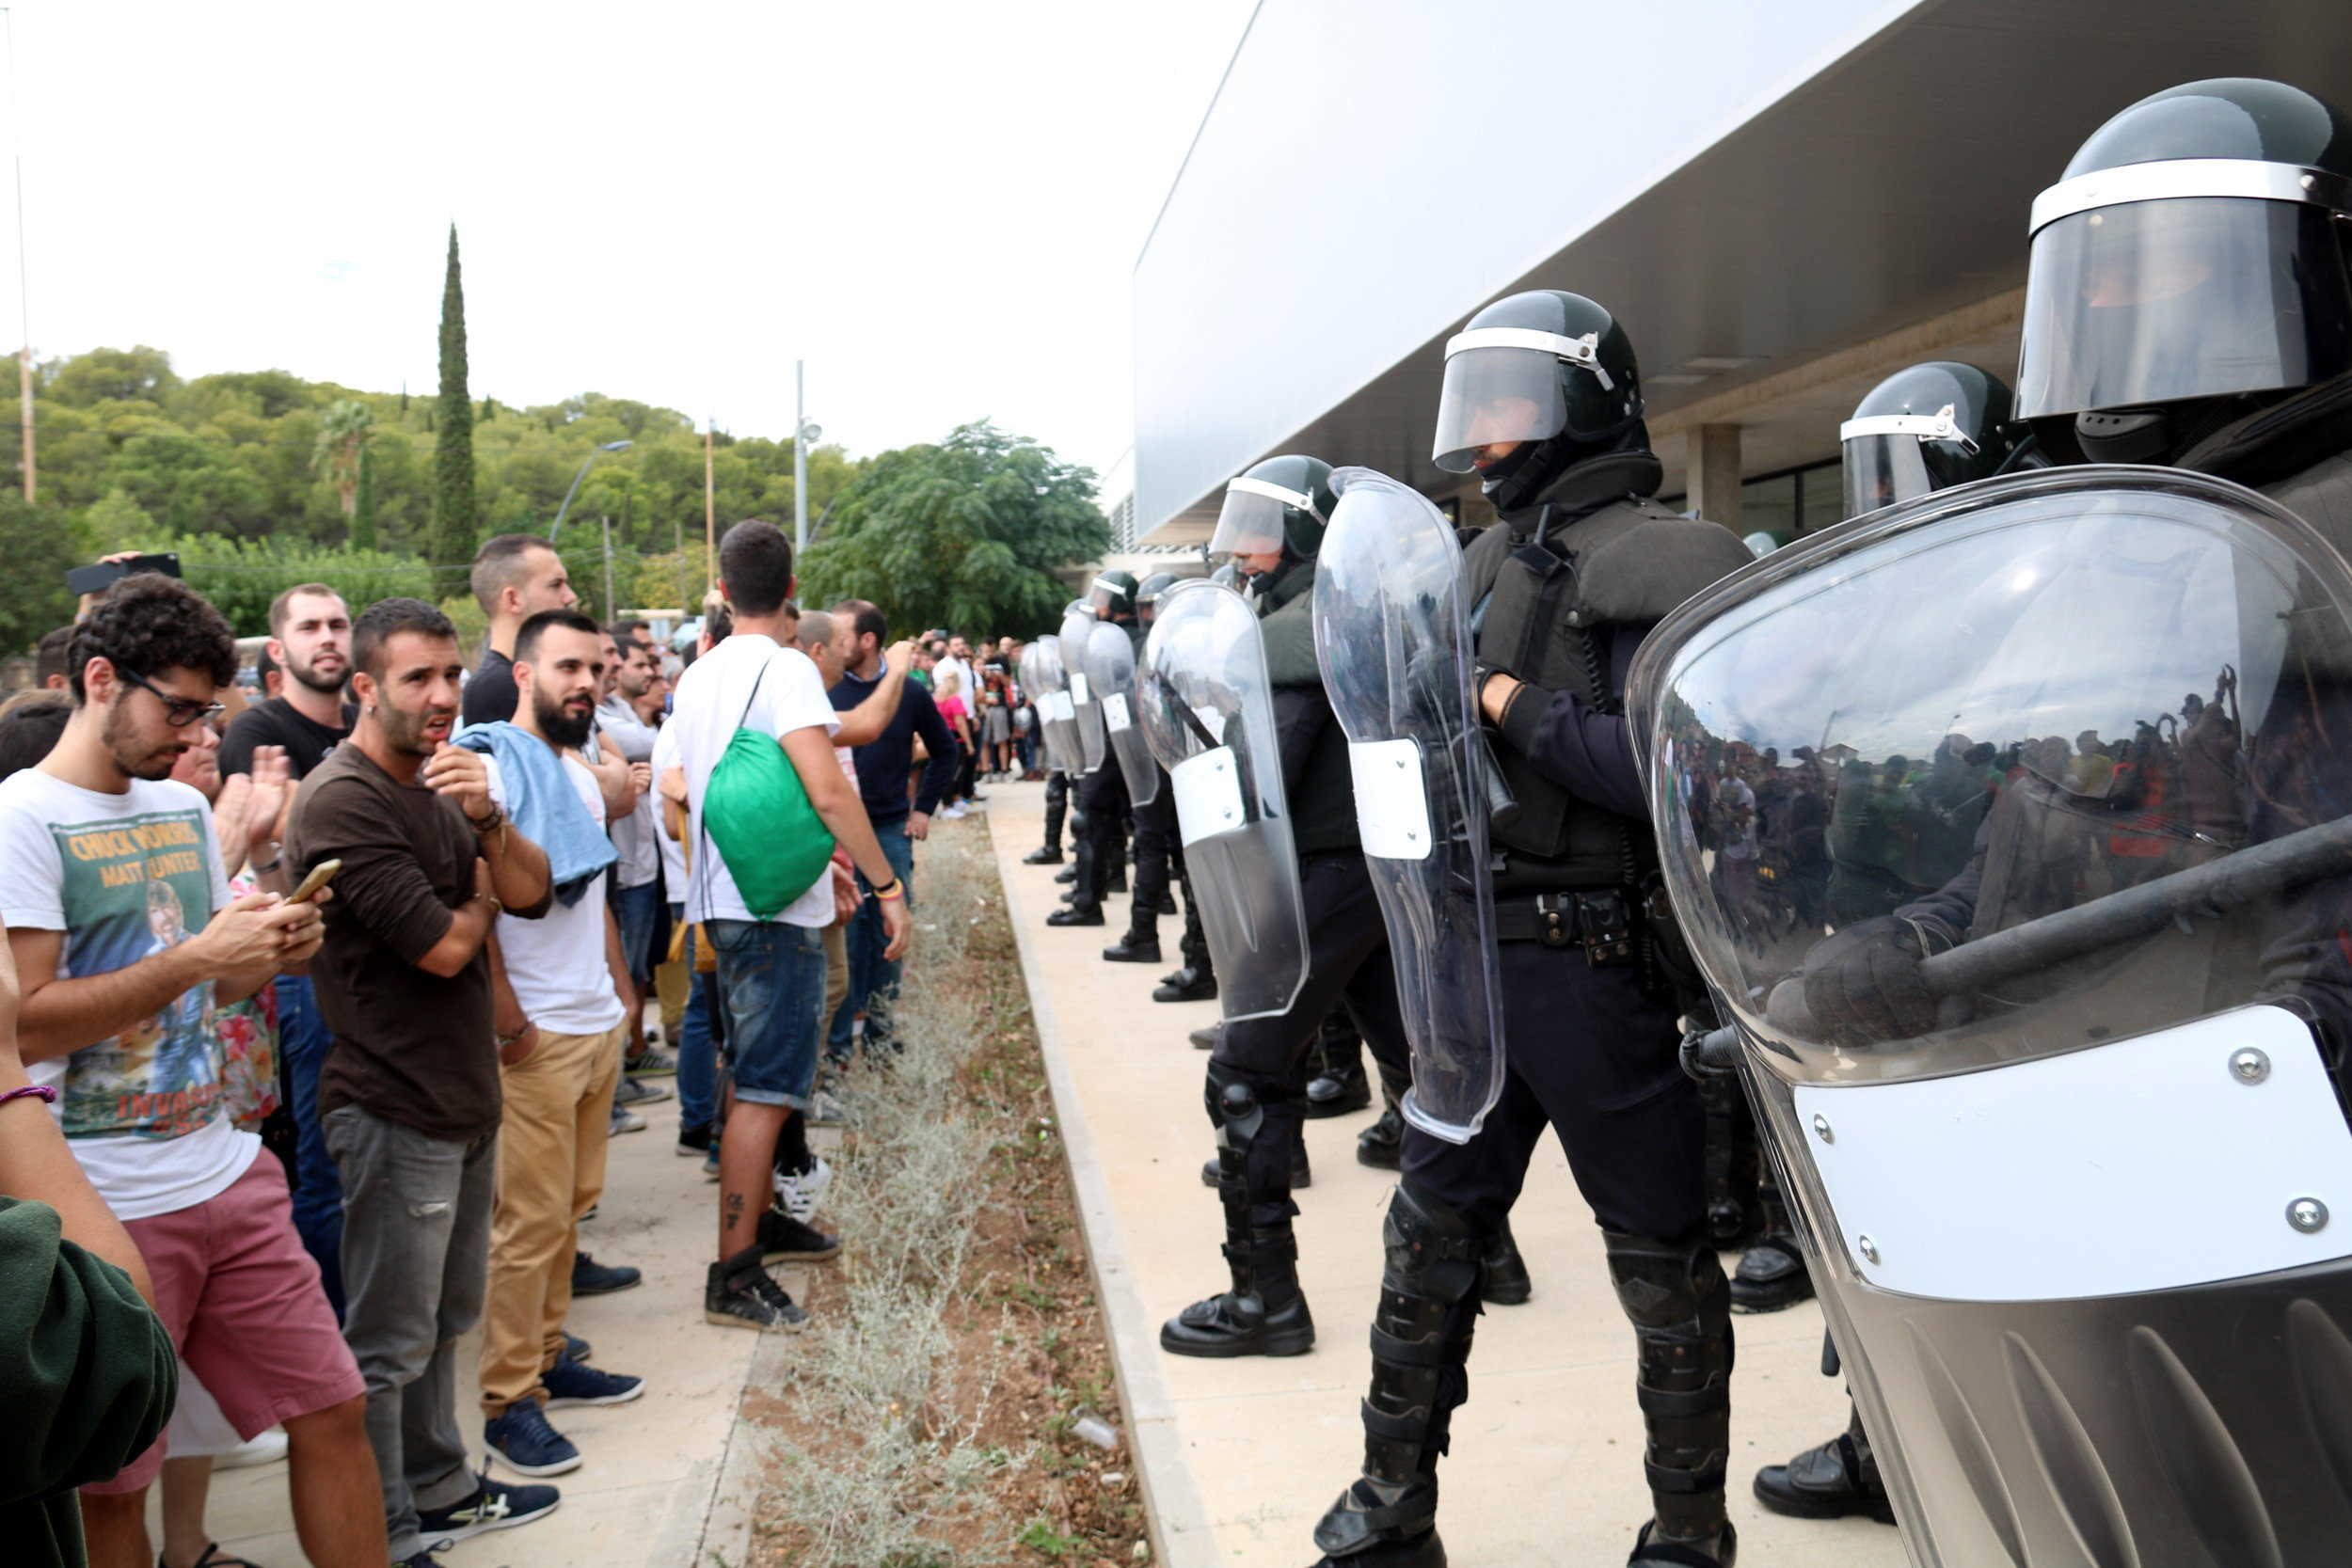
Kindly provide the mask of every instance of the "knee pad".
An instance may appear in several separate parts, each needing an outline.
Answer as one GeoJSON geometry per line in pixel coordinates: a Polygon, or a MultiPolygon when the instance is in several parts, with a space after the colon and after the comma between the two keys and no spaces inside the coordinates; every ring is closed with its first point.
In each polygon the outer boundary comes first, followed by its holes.
{"type": "Polygon", "coordinates": [[[1384,1291],[1451,1306],[1471,1296],[1479,1280],[1486,1239],[1476,1234],[1467,1221],[1450,1206],[1407,1180],[1397,1187],[1384,1220],[1384,1291]]]}
{"type": "Polygon", "coordinates": [[[1720,1491],[1726,1459],[1729,1378],[1733,1361],[1728,1287],[1708,1237],[1703,1230],[1677,1242],[1613,1232],[1605,1233],[1609,1266],[1623,1307],[1636,1329],[1639,1344],[1637,1395],[1649,1433],[1648,1473],[1652,1491],[1670,1496],[1720,1491]]]}

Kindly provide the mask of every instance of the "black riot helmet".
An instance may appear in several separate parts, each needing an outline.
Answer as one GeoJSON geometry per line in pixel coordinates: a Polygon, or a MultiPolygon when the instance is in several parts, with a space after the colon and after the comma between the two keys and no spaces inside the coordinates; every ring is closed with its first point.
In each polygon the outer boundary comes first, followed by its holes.
{"type": "Polygon", "coordinates": [[[1139,621],[1148,626],[1154,619],[1159,599],[1169,588],[1182,579],[1175,574],[1162,572],[1147,577],[1136,587],[1134,600],[1139,621]]]}
{"type": "Polygon", "coordinates": [[[2306,91],[2271,81],[2234,77],[2190,83],[2143,99],[2109,119],[2081,147],[2059,182],[2035,198],[2016,406],[2055,451],[2071,442],[2094,461],[2165,461],[2229,420],[2281,394],[2352,372],[2352,279],[2347,277],[2344,218],[2352,207],[2352,133],[2332,107],[2306,91]]]}
{"type": "Polygon", "coordinates": [[[1210,554],[1226,556],[1279,554],[1285,562],[1314,558],[1336,499],[1329,486],[1330,465],[1311,456],[1290,454],[1264,459],[1228,483],[1217,526],[1209,545],[1210,554]]]}
{"type": "Polygon", "coordinates": [[[1929,361],[1897,372],[1867,393],[1841,427],[1846,516],[1851,517],[1933,491],[1997,473],[2009,466],[2020,444],[2009,387],[1983,369],[1958,361],[1929,361]]]}
{"type": "Polygon", "coordinates": [[[1133,620],[1136,613],[1136,594],[1137,580],[1133,574],[1122,569],[1114,569],[1099,574],[1091,582],[1089,594],[1090,611],[1097,619],[1116,622],[1133,620]]]}
{"type": "Polygon", "coordinates": [[[1565,291],[1536,290],[1509,296],[1481,309],[1449,342],[1432,456],[1438,467],[1461,474],[1479,467],[1479,448],[1518,442],[1518,450],[1482,468],[1484,493],[1505,514],[1527,504],[1575,462],[1622,448],[1629,435],[1639,431],[1644,406],[1633,347],[1612,313],[1590,298],[1565,291]]]}

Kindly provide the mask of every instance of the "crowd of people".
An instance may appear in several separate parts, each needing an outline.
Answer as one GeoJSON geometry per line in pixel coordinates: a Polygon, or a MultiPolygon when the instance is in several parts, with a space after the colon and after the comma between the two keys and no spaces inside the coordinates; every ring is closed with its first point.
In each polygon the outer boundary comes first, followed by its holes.
{"type": "Polygon", "coordinates": [[[10,1527],[35,1561],[240,1568],[204,1527],[213,1467],[285,1457],[294,1526],[309,1561],[343,1568],[421,1564],[450,1542],[544,1518],[584,1457],[560,1413],[639,1399],[645,1376],[598,1365],[574,1300],[638,1286],[641,1269],[583,1251],[578,1231],[604,1193],[610,1139],[647,1127],[638,1106],[677,1096],[677,1153],[701,1160],[718,1193],[702,1321],[775,1333],[809,1321],[770,1268],[834,1259],[845,1243],[817,1222],[831,1173],[806,1133],[855,1115],[844,1074],[860,1057],[887,1069],[916,852],[934,820],[978,808],[980,782],[1031,772],[1033,717],[1009,638],[977,657],[960,634],[896,641],[873,603],[796,606],[792,546],[774,526],[751,519],[726,532],[697,639],[667,649],[643,619],[604,626],[582,612],[557,554],[536,535],[492,539],[470,568],[487,635],[471,650],[439,609],[406,597],[355,607],[329,582],[290,587],[270,607],[268,641],[248,670],[221,614],[178,578],[124,575],[40,646],[40,686],[0,705],[0,912],[8,936],[0,1085],[0,1323],[36,1353],[0,1371],[20,1421],[7,1459],[10,1527]],[[460,1338],[479,1326],[480,1427],[461,1406],[460,1338]],[[149,1541],[147,1494],[161,1481],[164,1542],[149,1541]],[[485,1454],[525,1481],[493,1480],[485,1454]]]}

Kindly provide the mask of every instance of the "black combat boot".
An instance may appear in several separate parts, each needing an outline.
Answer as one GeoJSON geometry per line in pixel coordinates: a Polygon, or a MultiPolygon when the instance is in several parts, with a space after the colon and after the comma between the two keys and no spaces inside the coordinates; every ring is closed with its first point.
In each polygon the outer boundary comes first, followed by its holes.
{"type": "Polygon", "coordinates": [[[1523,1305],[1533,1298],[1532,1278],[1506,1220],[1491,1241],[1482,1262],[1484,1273],[1481,1293],[1484,1302],[1502,1306],[1523,1305]]]}
{"type": "Polygon", "coordinates": [[[1228,1236],[1223,1250],[1231,1271],[1231,1290],[1195,1304],[1163,1325],[1159,1343],[1171,1354],[1212,1358],[1303,1354],[1314,1345],[1314,1324],[1297,1280],[1292,1219],[1296,1212],[1286,1180],[1298,1141],[1298,1112],[1286,1088],[1213,1061],[1208,1071],[1207,1096],[1218,1136],[1217,1184],[1228,1236]]]}
{"type": "Polygon", "coordinates": [[[1217,985],[1213,974],[1187,965],[1170,974],[1152,993],[1152,1001],[1160,1003],[1174,1003],[1214,1000],[1217,993],[1217,985]]]}
{"type": "Polygon", "coordinates": [[[1851,1416],[1849,1430],[1819,1447],[1800,1453],[1784,1465],[1765,1466],[1758,1471],[1754,1481],[1755,1497],[1770,1512],[1810,1520],[1863,1515],[1891,1526],[1896,1519],[1856,1407],[1851,1416]]]}
{"type": "Polygon", "coordinates": [[[1044,845],[1023,857],[1023,863],[1034,865],[1060,864],[1065,857],[1057,845],[1044,845]]]}
{"type": "Polygon", "coordinates": [[[1774,1182],[1767,1181],[1760,1188],[1766,1232],[1741,1257],[1730,1283],[1731,1303],[1735,1311],[1756,1313],[1778,1311],[1812,1297],[1815,1292],[1782,1195],[1774,1182]]]}
{"type": "MultiPolygon", "coordinates": [[[[1308,1154],[1301,1135],[1295,1145],[1290,1163],[1289,1185],[1293,1192],[1311,1188],[1312,1177],[1308,1154]]],[[[1216,1157],[1204,1163],[1201,1172],[1202,1185],[1216,1189],[1220,1180],[1220,1164],[1216,1157]]]]}
{"type": "Polygon", "coordinates": [[[1371,1167],[1394,1171],[1400,1168],[1404,1125],[1402,1115],[1392,1101],[1387,1105],[1375,1124],[1359,1134],[1357,1158],[1360,1164],[1371,1167]]]}
{"type": "Polygon", "coordinates": [[[1725,1512],[1724,1487],[1729,1440],[1729,1380],[1734,1361],[1729,1291],[1704,1223],[1688,1236],[1670,1241],[1604,1230],[1609,1268],[1623,1307],[1637,1335],[1637,1394],[1646,1431],[1645,1469],[1656,1517],[1641,1532],[1628,1568],[1732,1568],[1738,1542],[1725,1512]]]}
{"type": "Polygon", "coordinates": [[[1103,958],[1105,961],[1128,963],[1149,963],[1162,961],[1163,956],[1155,934],[1139,934],[1131,928],[1120,941],[1103,951],[1103,958]]]}
{"type": "Polygon", "coordinates": [[[1336,1008],[1323,1021],[1314,1048],[1313,1069],[1305,1089],[1307,1117],[1323,1118],[1351,1114],[1371,1104],[1372,1090],[1363,1064],[1361,1038],[1343,1008],[1336,1008]]]}
{"type": "Polygon", "coordinates": [[[1437,1461],[1449,1448],[1451,1415],[1467,1395],[1466,1365],[1478,1309],[1482,1258],[1488,1245],[1450,1208],[1406,1182],[1396,1191],[1384,1224],[1386,1263],[1372,1334],[1373,1364],[1370,1386],[1361,1409],[1366,1433],[1364,1471],[1315,1525],[1313,1543],[1325,1555],[1315,1568],[1444,1568],[1447,1559],[1436,1530],[1437,1461]]]}
{"type": "MultiPolygon", "coordinates": [[[[1059,884],[1071,884],[1075,882],[1079,870],[1074,863],[1066,867],[1054,878],[1055,881],[1059,884]]],[[[1058,862],[1060,858],[1057,852],[1054,859],[1058,862]]]]}
{"type": "Polygon", "coordinates": [[[1222,1038],[1222,1022],[1188,1032],[1188,1039],[1195,1049],[1214,1051],[1222,1038]]]}
{"type": "Polygon", "coordinates": [[[1107,923],[1100,904],[1081,904],[1073,902],[1067,907],[1049,913],[1046,918],[1046,924],[1051,927],[1100,927],[1107,923]]]}

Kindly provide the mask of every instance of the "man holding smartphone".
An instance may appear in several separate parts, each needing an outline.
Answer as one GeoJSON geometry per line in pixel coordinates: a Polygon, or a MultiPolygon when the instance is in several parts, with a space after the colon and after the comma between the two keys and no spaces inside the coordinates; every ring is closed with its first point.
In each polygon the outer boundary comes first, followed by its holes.
{"type": "Polygon", "coordinates": [[[430,604],[394,598],[368,608],[352,630],[353,685],[361,710],[352,736],[302,782],[293,816],[285,861],[300,876],[329,860],[341,861],[314,977],[318,1005],[336,1043],[320,1076],[319,1107],[326,1142],[342,1176],[346,1336],[366,1386],[366,1426],[379,1485],[370,1489],[395,1564],[428,1563],[427,1546],[543,1517],[559,1500],[549,1486],[500,1486],[473,1474],[456,1412],[457,1340],[479,1316],[485,1291],[501,1099],[486,942],[501,910],[537,915],[550,903],[547,858],[492,801],[485,758],[451,746],[464,668],[453,626],[430,604]]]}
{"type": "MultiPolygon", "coordinates": [[[[74,713],[45,760],[0,783],[0,911],[23,996],[18,1045],[34,1084],[59,1091],[56,1111],[82,1169],[130,1233],[152,1280],[156,1307],[178,1350],[245,1439],[281,1420],[288,1433],[295,1528],[312,1564],[379,1568],[386,1557],[362,1418],[361,1381],[293,1225],[282,1168],[225,1115],[226,1056],[213,1014],[310,958],[322,939],[318,906],[286,902],[282,886],[231,901],[204,797],[169,776],[235,673],[233,636],[215,610],[176,579],[148,572],[124,578],[100,597],[76,630],[69,664],[74,713]]],[[[147,1560],[145,1497],[166,1456],[161,1439],[112,1479],[85,1487],[81,1505],[93,1557],[108,1563],[147,1560]]]]}

